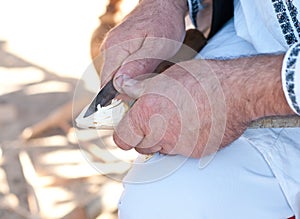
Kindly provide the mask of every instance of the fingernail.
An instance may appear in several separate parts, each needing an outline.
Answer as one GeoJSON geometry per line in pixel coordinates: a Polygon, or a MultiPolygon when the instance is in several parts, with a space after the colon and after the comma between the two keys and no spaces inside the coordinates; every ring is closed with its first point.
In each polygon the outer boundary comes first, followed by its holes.
{"type": "Polygon", "coordinates": [[[131,78],[127,75],[119,75],[115,78],[114,82],[115,88],[121,90],[123,86],[125,81],[129,80],[131,78]]]}
{"type": "Polygon", "coordinates": [[[133,79],[128,79],[123,81],[123,86],[121,87],[126,87],[124,86],[129,87],[136,85],[138,82],[137,80],[133,79]]]}
{"type": "Polygon", "coordinates": [[[130,79],[126,81],[125,81],[123,85],[122,90],[129,96],[135,99],[139,98],[144,92],[145,90],[145,86],[143,81],[139,81],[131,79],[130,79]]]}

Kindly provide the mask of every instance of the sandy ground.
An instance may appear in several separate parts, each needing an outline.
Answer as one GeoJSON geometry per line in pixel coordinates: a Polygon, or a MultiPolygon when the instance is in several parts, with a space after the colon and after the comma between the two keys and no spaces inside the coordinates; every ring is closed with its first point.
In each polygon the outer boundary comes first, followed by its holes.
{"type": "Polygon", "coordinates": [[[53,126],[29,141],[25,141],[20,137],[24,129],[42,121],[65,104],[71,102],[74,97],[76,105],[81,100],[88,103],[95,93],[98,82],[90,63],[89,48],[89,42],[92,32],[99,25],[98,17],[105,10],[106,0],[76,1],[66,0],[62,1],[54,0],[39,1],[35,0],[12,0],[8,1],[0,0],[0,126],[0,218],[6,219],[31,218],[116,218],[118,198],[123,190],[119,181],[126,172],[130,166],[130,162],[122,160],[124,156],[131,161],[136,154],[124,154],[116,149],[111,139],[111,131],[97,132],[89,132],[73,129],[71,121],[63,122],[57,126],[53,126]],[[88,88],[82,83],[77,84],[86,71],[96,79],[94,84],[88,88]],[[92,161],[99,164],[96,169],[91,165],[92,161]]]}

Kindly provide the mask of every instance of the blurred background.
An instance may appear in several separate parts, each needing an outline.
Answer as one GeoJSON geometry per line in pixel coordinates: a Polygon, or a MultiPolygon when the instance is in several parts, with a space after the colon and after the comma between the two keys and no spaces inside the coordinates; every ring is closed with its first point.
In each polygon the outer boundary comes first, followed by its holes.
{"type": "Polygon", "coordinates": [[[104,219],[117,218],[117,207],[118,199],[122,191],[120,180],[130,167],[130,163],[126,159],[132,160],[136,154],[129,153],[123,154],[115,148],[111,136],[111,131],[85,133],[85,130],[76,130],[72,125],[72,109],[75,117],[83,107],[90,102],[96,91],[88,88],[81,80],[83,75],[87,73],[93,76],[98,81],[90,57],[90,39],[95,29],[102,23],[102,29],[97,29],[104,35],[106,31],[120,21],[136,4],[138,0],[91,0],[87,1],[79,0],[75,1],[43,0],[0,0],[0,153],[0,219],[43,218],[93,218],[104,219]],[[100,164],[95,168],[91,163],[93,162],[100,164]],[[104,138],[101,142],[96,139],[100,136],[104,138]],[[122,156],[126,157],[124,163],[122,156]]]}

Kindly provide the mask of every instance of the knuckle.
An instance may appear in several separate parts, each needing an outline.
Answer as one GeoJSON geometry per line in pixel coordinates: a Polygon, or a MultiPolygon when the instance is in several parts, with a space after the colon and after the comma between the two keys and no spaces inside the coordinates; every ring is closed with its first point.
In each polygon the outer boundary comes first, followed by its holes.
{"type": "Polygon", "coordinates": [[[146,136],[151,132],[149,124],[149,121],[153,113],[153,109],[151,105],[151,102],[147,96],[142,96],[142,97],[138,99],[134,105],[128,113],[129,120],[128,122],[131,127],[131,129],[135,132],[140,135],[146,136]]]}
{"type": "Polygon", "coordinates": [[[125,117],[121,120],[119,124],[116,128],[113,134],[113,139],[117,146],[121,148],[121,149],[128,150],[134,147],[139,144],[142,140],[144,136],[144,135],[141,131],[139,122],[133,122],[136,120],[135,115],[130,112],[132,111],[129,111],[125,117]]]}
{"type": "Polygon", "coordinates": [[[138,153],[148,155],[146,154],[151,154],[157,152],[155,150],[151,150],[151,148],[146,148],[148,149],[142,148],[135,148],[135,149],[138,153]]]}
{"type": "Polygon", "coordinates": [[[118,147],[124,150],[129,150],[133,147],[132,146],[124,142],[120,136],[119,136],[117,132],[114,132],[113,135],[113,140],[118,147]]]}
{"type": "Polygon", "coordinates": [[[113,29],[109,31],[106,35],[101,46],[101,49],[105,50],[111,47],[117,42],[120,37],[120,32],[115,29],[113,29]]]}
{"type": "Polygon", "coordinates": [[[112,39],[108,36],[107,35],[103,42],[100,48],[100,51],[103,52],[111,47],[113,43],[112,44],[112,39]]]}
{"type": "Polygon", "coordinates": [[[162,149],[160,151],[161,153],[166,154],[177,154],[176,151],[175,151],[173,146],[167,144],[163,144],[162,147],[162,149]]]}
{"type": "Polygon", "coordinates": [[[152,114],[154,102],[152,96],[152,95],[147,94],[142,96],[138,99],[138,100],[135,105],[136,105],[135,109],[140,109],[135,112],[138,119],[142,122],[146,120],[149,120],[150,115],[152,114]]]}

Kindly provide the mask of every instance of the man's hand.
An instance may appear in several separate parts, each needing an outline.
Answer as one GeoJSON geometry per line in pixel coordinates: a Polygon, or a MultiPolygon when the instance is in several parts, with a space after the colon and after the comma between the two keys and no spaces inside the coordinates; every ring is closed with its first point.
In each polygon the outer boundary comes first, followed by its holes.
{"type": "Polygon", "coordinates": [[[135,84],[139,86],[123,86],[124,90],[136,89],[134,92],[140,97],[118,126],[114,134],[114,140],[119,147],[126,150],[134,148],[139,152],[147,154],[155,152],[170,154],[180,154],[193,157],[201,157],[212,153],[232,142],[242,134],[252,120],[265,116],[293,114],[286,102],[281,86],[280,72],[283,56],[258,56],[256,57],[224,61],[202,60],[195,60],[184,62],[167,69],[164,73],[135,84]]]}
{"type": "Polygon", "coordinates": [[[175,1],[171,0],[142,0],[139,4],[124,20],[122,23],[110,31],[104,41],[99,51],[99,56],[94,62],[98,71],[101,72],[101,81],[102,85],[106,84],[110,79],[115,78],[114,85],[119,92],[123,92],[121,88],[124,80],[146,73],[151,73],[161,61],[172,57],[179,49],[184,38],[185,30],[184,18],[187,10],[186,1],[184,0],[175,1]]]}

